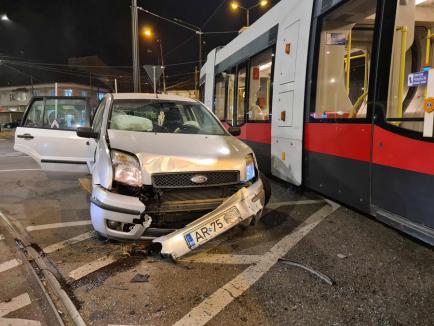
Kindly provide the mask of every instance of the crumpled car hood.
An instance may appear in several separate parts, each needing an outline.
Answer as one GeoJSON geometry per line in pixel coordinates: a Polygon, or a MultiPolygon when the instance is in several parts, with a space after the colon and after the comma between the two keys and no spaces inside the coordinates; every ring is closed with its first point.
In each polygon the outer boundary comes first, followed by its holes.
{"type": "Polygon", "coordinates": [[[241,180],[245,179],[245,157],[252,152],[248,146],[234,137],[228,136],[173,134],[108,130],[108,134],[111,148],[125,151],[136,154],[142,168],[144,184],[152,184],[151,179],[151,175],[155,173],[192,172],[228,170],[239,170],[241,180]]]}

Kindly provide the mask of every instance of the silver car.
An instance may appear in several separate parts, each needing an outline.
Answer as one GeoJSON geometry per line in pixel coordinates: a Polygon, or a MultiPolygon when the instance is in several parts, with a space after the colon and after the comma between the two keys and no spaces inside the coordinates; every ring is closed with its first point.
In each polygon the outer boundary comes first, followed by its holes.
{"type": "Polygon", "coordinates": [[[151,239],[161,245],[161,253],[178,258],[238,224],[250,224],[259,219],[269,194],[269,187],[265,186],[259,175],[254,153],[247,145],[230,134],[239,135],[239,128],[229,128],[228,132],[211,111],[198,101],[176,96],[132,93],[134,94],[107,94],[98,107],[91,125],[88,118],[90,111],[85,98],[41,97],[32,100],[24,116],[22,124],[16,131],[15,150],[31,155],[41,165],[42,169],[51,172],[59,171],[77,174],[88,173],[92,174],[92,189],[90,209],[92,224],[99,237],[121,240],[151,239]]]}

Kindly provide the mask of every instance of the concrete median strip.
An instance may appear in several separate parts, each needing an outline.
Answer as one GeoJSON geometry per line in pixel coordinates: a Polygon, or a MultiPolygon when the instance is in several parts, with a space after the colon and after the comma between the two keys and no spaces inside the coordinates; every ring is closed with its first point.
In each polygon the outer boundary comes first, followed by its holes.
{"type": "Polygon", "coordinates": [[[53,229],[66,227],[81,226],[90,225],[92,221],[88,220],[83,220],[81,221],[65,222],[49,224],[42,225],[30,226],[26,227],[26,231],[29,232],[33,231],[42,230],[53,229]]]}
{"type": "Polygon", "coordinates": [[[286,236],[276,244],[265,254],[260,259],[257,263],[246,268],[243,272],[216,291],[177,322],[174,324],[178,326],[185,325],[204,325],[212,319],[234,300],[245,292],[254,284],[277,263],[278,259],[282,257],[328,216],[340,207],[336,204],[332,203],[329,205],[325,206],[317,211],[307,219],[291,233],[286,236]]]}

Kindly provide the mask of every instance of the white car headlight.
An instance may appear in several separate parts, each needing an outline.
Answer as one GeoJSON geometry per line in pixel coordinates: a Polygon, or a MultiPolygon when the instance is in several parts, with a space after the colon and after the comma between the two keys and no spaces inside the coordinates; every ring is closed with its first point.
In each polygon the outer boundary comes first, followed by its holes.
{"type": "Polygon", "coordinates": [[[256,167],[255,160],[252,154],[248,154],[250,155],[246,156],[246,177],[245,181],[249,181],[256,177],[256,167]]]}
{"type": "Polygon", "coordinates": [[[131,186],[138,187],[142,186],[142,176],[139,162],[135,156],[119,151],[113,150],[111,152],[112,163],[114,171],[114,180],[121,183],[131,186]]]}

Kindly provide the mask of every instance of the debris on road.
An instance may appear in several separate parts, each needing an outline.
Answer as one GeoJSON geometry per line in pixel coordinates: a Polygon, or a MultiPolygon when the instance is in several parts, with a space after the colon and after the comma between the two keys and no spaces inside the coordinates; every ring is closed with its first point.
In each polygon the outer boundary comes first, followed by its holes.
{"type": "Polygon", "coordinates": [[[143,274],[138,273],[131,279],[131,283],[140,283],[149,282],[149,279],[150,275],[148,274],[143,275],[143,274]]]}
{"type": "Polygon", "coordinates": [[[312,268],[310,267],[297,262],[292,261],[284,258],[279,258],[279,262],[280,261],[285,264],[301,268],[315,275],[324,281],[331,286],[335,284],[335,283],[331,278],[324,274],[318,271],[316,271],[312,268]]]}
{"type": "Polygon", "coordinates": [[[337,253],[337,257],[341,259],[344,259],[349,257],[350,256],[352,255],[338,254],[337,253]]]}

